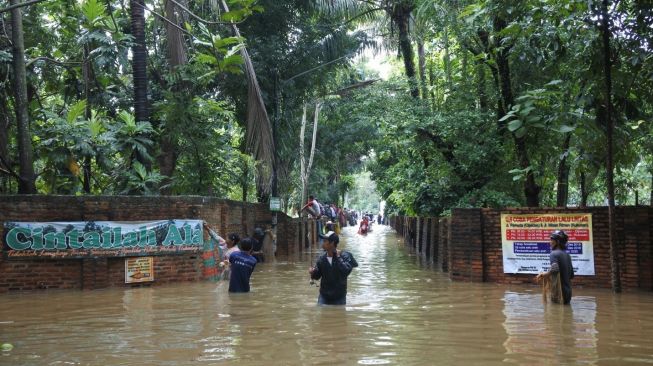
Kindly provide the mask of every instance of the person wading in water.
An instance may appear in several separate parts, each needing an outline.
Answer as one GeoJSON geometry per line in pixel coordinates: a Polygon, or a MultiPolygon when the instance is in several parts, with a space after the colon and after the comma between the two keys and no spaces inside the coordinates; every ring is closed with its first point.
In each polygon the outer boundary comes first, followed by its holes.
{"type": "Polygon", "coordinates": [[[551,245],[550,261],[551,267],[548,272],[538,274],[536,278],[538,281],[542,280],[546,290],[549,283],[548,290],[551,295],[551,302],[558,303],[569,304],[572,296],[571,280],[574,276],[574,273],[571,256],[565,251],[568,239],[567,234],[561,230],[556,230],[550,235],[551,245]]]}
{"type": "Polygon", "coordinates": [[[323,244],[324,253],[317,259],[315,267],[309,268],[309,274],[313,280],[321,279],[318,301],[318,305],[346,305],[347,283],[347,278],[353,268],[359,266],[351,253],[344,251],[339,251],[337,248],[339,241],[338,235],[331,231],[325,235],[325,240],[323,244]]]}

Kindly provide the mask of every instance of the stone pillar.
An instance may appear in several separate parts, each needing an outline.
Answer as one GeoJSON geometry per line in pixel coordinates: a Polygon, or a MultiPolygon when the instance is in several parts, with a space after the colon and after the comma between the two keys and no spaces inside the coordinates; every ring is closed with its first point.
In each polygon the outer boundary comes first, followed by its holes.
{"type": "Polygon", "coordinates": [[[415,252],[421,254],[422,252],[422,228],[422,224],[424,219],[419,217],[417,217],[413,220],[415,220],[415,252]]]}
{"type": "Polygon", "coordinates": [[[450,235],[449,224],[451,219],[447,217],[439,220],[439,225],[438,258],[438,263],[443,272],[448,272],[450,267],[449,265],[450,261],[449,250],[450,235]]]}
{"type": "Polygon", "coordinates": [[[477,282],[483,282],[483,253],[482,230],[482,214],[480,209],[453,209],[452,214],[450,230],[451,235],[450,248],[451,263],[450,272],[450,277],[454,280],[477,282]]]}

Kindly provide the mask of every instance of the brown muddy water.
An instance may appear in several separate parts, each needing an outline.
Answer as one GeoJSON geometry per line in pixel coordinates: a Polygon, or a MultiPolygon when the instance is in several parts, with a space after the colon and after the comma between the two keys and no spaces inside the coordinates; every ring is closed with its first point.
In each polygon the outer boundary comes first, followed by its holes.
{"type": "Polygon", "coordinates": [[[318,289],[310,285],[307,270],[316,252],[298,260],[259,264],[252,278],[252,293],[229,296],[226,283],[193,283],[150,288],[114,289],[90,291],[51,291],[0,296],[0,343],[13,343],[13,351],[0,353],[0,365],[208,365],[221,364],[254,365],[452,365],[493,364],[552,365],[563,364],[612,365],[653,363],[653,294],[640,292],[615,295],[606,290],[575,289],[571,306],[544,305],[538,287],[459,283],[451,282],[446,275],[421,263],[419,258],[407,252],[400,238],[386,227],[376,226],[374,232],[363,239],[351,227],[343,231],[341,246],[355,255],[360,265],[350,276],[347,306],[316,306],[318,289]]]}

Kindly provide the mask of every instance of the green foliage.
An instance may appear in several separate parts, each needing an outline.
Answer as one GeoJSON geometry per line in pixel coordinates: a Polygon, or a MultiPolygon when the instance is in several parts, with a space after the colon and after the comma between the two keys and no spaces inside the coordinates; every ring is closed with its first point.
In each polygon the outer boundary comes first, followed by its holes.
{"type": "MultiPolygon", "coordinates": [[[[541,205],[556,205],[561,164],[568,166],[569,205],[605,204],[605,91],[597,3],[580,0],[367,1],[229,0],[230,12],[220,12],[208,2],[188,2],[189,9],[212,23],[201,22],[177,8],[185,32],[180,43],[172,46],[164,22],[152,15],[145,20],[151,121],[136,122],[132,113],[131,29],[128,2],[88,0],[74,2],[57,0],[32,5],[25,10],[25,44],[28,66],[29,104],[39,193],[57,194],[199,194],[253,200],[257,165],[243,149],[248,93],[242,69],[241,48],[247,45],[270,117],[277,122],[279,193],[292,206],[299,205],[298,151],[301,114],[304,104],[323,103],[309,191],[322,201],[346,203],[365,210],[377,211],[378,200],[386,200],[386,211],[420,215],[444,215],[453,207],[496,207],[525,205],[524,184],[530,176],[540,188],[541,205]],[[419,99],[409,97],[410,85],[401,74],[402,60],[390,59],[395,78],[355,88],[358,83],[377,78],[366,65],[350,61],[364,47],[387,46],[387,53],[398,53],[395,28],[378,43],[376,31],[388,29],[387,11],[406,3],[412,7],[411,37],[425,46],[426,84],[419,99]],[[184,50],[188,63],[171,66],[169,46],[184,50]],[[226,22],[236,22],[244,37],[235,37],[226,22]],[[168,160],[173,161],[169,177],[161,174],[168,160]]],[[[629,1],[612,2],[612,34],[617,201],[626,204],[650,201],[653,166],[653,58],[651,52],[653,10],[645,2],[629,1]]],[[[17,146],[11,85],[11,44],[0,38],[0,112],[9,128],[0,148],[3,160],[0,192],[12,193],[17,190],[15,178],[4,170],[18,171],[17,146]]]]}

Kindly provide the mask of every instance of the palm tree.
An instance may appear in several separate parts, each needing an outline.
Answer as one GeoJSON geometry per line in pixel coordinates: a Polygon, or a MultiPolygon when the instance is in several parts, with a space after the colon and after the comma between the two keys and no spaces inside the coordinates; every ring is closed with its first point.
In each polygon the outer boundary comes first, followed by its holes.
{"type": "MultiPolygon", "coordinates": [[[[145,24],[144,11],[145,7],[144,0],[131,0],[130,4],[131,14],[131,29],[134,42],[132,49],[133,58],[132,61],[132,66],[134,90],[134,108],[136,121],[141,122],[145,122],[149,121],[149,116],[147,82],[147,50],[145,40],[145,24]]],[[[149,168],[150,162],[141,154],[137,152],[136,159],[145,166],[149,168]]]]}
{"type": "Polygon", "coordinates": [[[325,12],[342,17],[345,23],[357,21],[378,22],[380,17],[387,17],[390,21],[390,27],[392,32],[397,31],[398,35],[398,47],[404,63],[405,74],[409,82],[411,95],[415,98],[419,98],[419,89],[416,77],[416,70],[414,58],[414,53],[410,35],[410,28],[412,13],[415,7],[415,0],[317,0],[316,4],[318,8],[325,12]]]}

